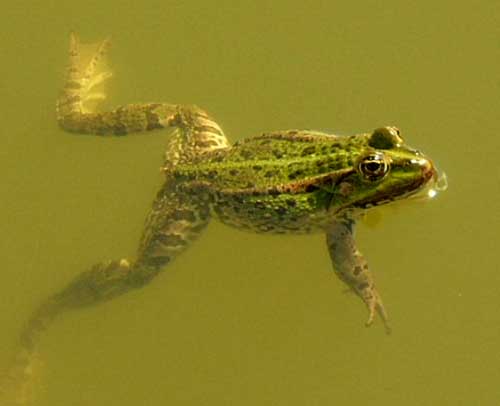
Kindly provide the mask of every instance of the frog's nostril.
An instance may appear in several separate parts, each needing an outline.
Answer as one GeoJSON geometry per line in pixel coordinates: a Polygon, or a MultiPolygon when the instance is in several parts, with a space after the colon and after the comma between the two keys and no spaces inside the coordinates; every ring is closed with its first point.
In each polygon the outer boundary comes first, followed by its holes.
{"type": "Polygon", "coordinates": [[[418,157],[420,158],[415,158],[410,161],[412,165],[414,165],[420,168],[424,176],[428,179],[437,177],[437,172],[433,164],[430,160],[423,157],[418,157]]]}
{"type": "Polygon", "coordinates": [[[410,160],[411,164],[420,166],[422,167],[427,166],[430,164],[432,165],[429,160],[426,159],[422,157],[423,158],[415,158],[410,160]]]}

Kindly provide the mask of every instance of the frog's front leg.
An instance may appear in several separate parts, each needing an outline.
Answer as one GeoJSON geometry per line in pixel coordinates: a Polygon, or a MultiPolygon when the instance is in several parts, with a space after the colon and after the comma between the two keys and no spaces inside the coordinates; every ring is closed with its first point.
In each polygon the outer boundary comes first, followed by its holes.
{"type": "Polygon", "coordinates": [[[327,243],[334,270],[340,279],[345,283],[364,301],[368,308],[369,312],[369,317],[366,323],[367,327],[372,324],[376,311],[384,323],[387,332],[390,332],[387,315],[381,298],[375,287],[373,276],[369,270],[367,262],[356,246],[354,236],[355,221],[349,218],[339,218],[333,222],[327,230],[327,243]]]}

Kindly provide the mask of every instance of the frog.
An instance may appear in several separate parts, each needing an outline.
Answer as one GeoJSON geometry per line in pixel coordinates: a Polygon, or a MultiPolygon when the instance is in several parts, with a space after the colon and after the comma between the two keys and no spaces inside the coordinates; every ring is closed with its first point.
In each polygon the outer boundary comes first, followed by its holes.
{"type": "Polygon", "coordinates": [[[357,246],[355,238],[356,225],[365,213],[375,207],[435,193],[441,176],[432,160],[420,151],[406,144],[399,129],[393,126],[379,127],[372,131],[351,135],[341,135],[309,130],[293,130],[271,131],[230,144],[220,125],[204,110],[197,106],[165,103],[140,103],[123,105],[112,110],[102,111],[96,108],[107,95],[98,89],[113,75],[110,70],[101,66],[110,46],[110,39],[103,40],[90,58],[82,63],[81,42],[75,33],[70,33],[69,62],[65,81],[56,106],[56,117],[60,128],[71,133],[104,136],[123,136],[134,134],[169,131],[161,172],[164,178],[147,217],[135,256],[100,262],[80,274],[64,288],[47,299],[34,313],[22,332],[20,341],[25,351],[24,359],[29,359],[41,335],[55,318],[66,310],[88,306],[112,299],[132,290],[144,287],[170,266],[175,258],[188,249],[214,219],[237,229],[263,234],[300,234],[323,233],[335,276],[364,303],[368,311],[367,326],[371,326],[378,315],[388,333],[390,329],[386,310],[367,262],[357,246]]]}

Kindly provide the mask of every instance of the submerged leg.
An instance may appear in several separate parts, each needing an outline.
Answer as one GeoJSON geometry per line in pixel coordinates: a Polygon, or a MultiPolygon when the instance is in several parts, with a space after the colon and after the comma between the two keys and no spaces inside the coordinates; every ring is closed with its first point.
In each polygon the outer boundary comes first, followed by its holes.
{"type": "Polygon", "coordinates": [[[356,246],[354,238],[354,229],[355,225],[354,220],[345,218],[334,221],[327,231],[327,243],[334,270],[340,279],[345,283],[364,301],[368,308],[369,312],[369,317],[366,324],[372,325],[376,311],[384,323],[387,332],[390,332],[387,315],[381,298],[375,287],[373,277],[369,270],[367,262],[356,246]]]}
{"type": "Polygon", "coordinates": [[[133,260],[124,259],[108,261],[99,263],[79,275],[62,290],[51,297],[35,312],[22,334],[22,342],[25,347],[32,347],[36,344],[39,335],[53,318],[65,310],[87,306],[108,300],[134,289],[142,287],[148,283],[164,269],[166,265],[187,248],[191,242],[195,240],[205,228],[209,221],[209,210],[208,205],[203,195],[179,193],[171,182],[167,182],[158,194],[146,223],[145,229],[138,250],[137,259],[133,260]]]}
{"type": "Polygon", "coordinates": [[[95,87],[100,84],[112,75],[108,68],[101,68],[101,62],[109,47],[110,41],[107,39],[98,46],[93,56],[87,61],[82,61],[80,49],[80,43],[76,35],[72,33],[70,38],[69,59],[65,84],[57,101],[57,119],[60,126],[65,130],[85,134],[108,135],[119,135],[168,128],[175,128],[179,130],[175,138],[178,145],[171,145],[167,153],[167,160],[170,165],[177,163],[175,158],[180,159],[188,149],[194,152],[223,148],[229,145],[227,140],[218,124],[210,118],[208,114],[198,107],[163,103],[128,104],[109,111],[94,111],[93,107],[89,102],[105,98],[104,93],[95,91],[95,87]]]}
{"type": "Polygon", "coordinates": [[[56,317],[68,310],[91,305],[108,300],[134,289],[144,286],[163,270],[166,265],[189,246],[205,228],[209,220],[209,209],[204,197],[195,193],[178,193],[172,182],[167,181],[158,194],[146,224],[136,260],[122,259],[98,263],[79,275],[63,289],[46,300],[31,316],[20,335],[20,348],[12,366],[0,382],[0,405],[9,404],[4,398],[19,399],[11,404],[26,404],[26,393],[31,383],[33,365],[37,362],[37,345],[41,336],[56,317]]]}

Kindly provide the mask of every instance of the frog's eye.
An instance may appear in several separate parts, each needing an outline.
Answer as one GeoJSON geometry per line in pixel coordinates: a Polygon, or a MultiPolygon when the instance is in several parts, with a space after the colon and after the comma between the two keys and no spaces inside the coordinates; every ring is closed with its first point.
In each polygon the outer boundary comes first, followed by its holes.
{"type": "Polygon", "coordinates": [[[361,159],[358,165],[358,169],[361,175],[367,180],[374,181],[378,180],[382,178],[388,173],[389,169],[389,164],[382,153],[373,153],[368,155],[361,159]]]}
{"type": "Polygon", "coordinates": [[[385,150],[394,148],[401,144],[403,141],[400,135],[400,130],[395,127],[383,127],[374,130],[370,136],[368,143],[371,147],[378,149],[385,149],[385,150]]]}

